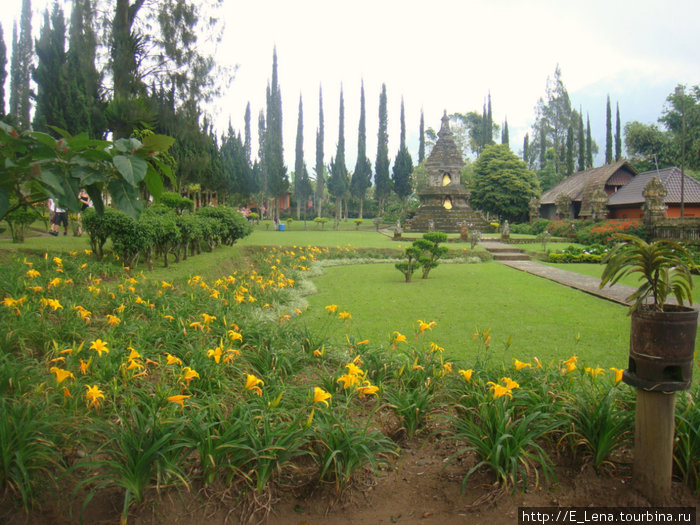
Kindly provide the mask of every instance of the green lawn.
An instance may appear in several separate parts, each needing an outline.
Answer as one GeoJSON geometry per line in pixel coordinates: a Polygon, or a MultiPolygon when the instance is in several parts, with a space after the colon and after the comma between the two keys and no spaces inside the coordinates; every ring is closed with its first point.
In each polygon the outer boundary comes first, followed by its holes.
{"type": "Polygon", "coordinates": [[[327,330],[336,342],[344,338],[343,322],[330,316],[323,307],[330,304],[339,304],[339,309],[351,312],[350,333],[358,340],[368,338],[374,343],[387,345],[394,329],[412,338],[418,319],[437,322],[437,327],[422,337],[428,342],[433,340],[453,356],[473,356],[483,346],[472,338],[475,332],[490,329],[492,338],[491,351],[495,358],[510,361],[514,356],[524,361],[536,355],[541,361],[562,360],[574,354],[590,365],[626,367],[629,331],[629,320],[623,307],[495,263],[473,264],[444,264],[435,269],[427,280],[417,279],[409,284],[404,283],[402,275],[390,264],[357,265],[326,268],[324,274],[314,280],[319,292],[307,298],[311,307],[307,315],[310,328],[327,330]],[[511,348],[503,352],[509,337],[512,342],[511,348]]]}

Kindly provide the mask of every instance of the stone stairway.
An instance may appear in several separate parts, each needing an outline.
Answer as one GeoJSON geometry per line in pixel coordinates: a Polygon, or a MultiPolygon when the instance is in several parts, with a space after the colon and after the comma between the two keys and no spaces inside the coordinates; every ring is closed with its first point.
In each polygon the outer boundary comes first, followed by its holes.
{"type": "Polygon", "coordinates": [[[525,253],[524,251],[513,246],[503,243],[492,241],[484,241],[480,243],[485,249],[491,253],[496,261],[528,261],[531,259],[525,253]]]}

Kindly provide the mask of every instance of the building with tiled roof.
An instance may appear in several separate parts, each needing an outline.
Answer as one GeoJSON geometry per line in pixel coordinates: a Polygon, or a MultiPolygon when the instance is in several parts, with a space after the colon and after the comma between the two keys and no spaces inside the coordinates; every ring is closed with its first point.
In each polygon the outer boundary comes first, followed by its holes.
{"type": "Polygon", "coordinates": [[[603,190],[607,196],[613,195],[620,189],[632,181],[637,174],[636,170],[624,160],[620,160],[615,163],[574,173],[544,193],[540,199],[540,216],[544,218],[553,219],[557,217],[556,200],[560,195],[565,194],[571,199],[571,205],[570,216],[561,218],[587,218],[593,216],[593,201],[597,190],[603,190]]]}
{"type": "Polygon", "coordinates": [[[675,167],[659,170],[655,170],[638,174],[627,184],[610,197],[608,201],[609,217],[615,219],[642,218],[645,199],[643,195],[644,189],[654,176],[662,183],[667,192],[664,201],[666,205],[666,217],[680,217],[681,193],[681,180],[683,180],[683,189],[684,213],[685,217],[700,217],[700,182],[686,174],[684,176],[680,169],[675,167]]]}

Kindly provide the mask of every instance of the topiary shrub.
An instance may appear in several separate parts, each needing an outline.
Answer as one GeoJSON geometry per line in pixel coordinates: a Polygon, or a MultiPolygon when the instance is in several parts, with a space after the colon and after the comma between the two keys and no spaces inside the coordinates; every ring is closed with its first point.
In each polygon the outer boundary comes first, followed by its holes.
{"type": "Polygon", "coordinates": [[[107,206],[104,210],[103,215],[99,215],[94,208],[88,208],[81,213],[83,230],[88,233],[92,250],[98,260],[102,260],[104,254],[103,249],[106,242],[112,234],[114,224],[118,224],[123,213],[107,206]]]}
{"type": "Polygon", "coordinates": [[[123,212],[117,210],[113,210],[114,212],[110,218],[109,226],[110,230],[110,237],[112,241],[115,252],[122,261],[124,266],[133,268],[137,265],[140,253],[146,254],[153,245],[153,234],[151,230],[151,225],[138,222],[123,212]]]}
{"type": "Polygon", "coordinates": [[[168,207],[161,205],[156,205],[147,207],[139,218],[139,222],[151,236],[151,242],[147,249],[147,260],[149,269],[152,269],[152,264],[151,249],[155,249],[157,255],[162,255],[164,259],[164,267],[168,268],[168,254],[179,246],[181,234],[176,222],[177,215],[168,207]]]}
{"type": "Polygon", "coordinates": [[[194,211],[194,201],[184,197],[175,192],[163,192],[158,198],[157,202],[169,208],[174,211],[180,216],[185,211],[194,211]]]}
{"type": "Polygon", "coordinates": [[[217,234],[221,243],[231,246],[238,240],[252,234],[252,227],[244,216],[236,210],[227,206],[207,206],[198,210],[197,215],[210,218],[217,221],[217,234]]]}
{"type": "Polygon", "coordinates": [[[10,229],[13,243],[23,243],[25,239],[26,228],[33,222],[40,217],[39,213],[30,206],[24,206],[18,208],[4,216],[4,219],[7,223],[10,229]]]}

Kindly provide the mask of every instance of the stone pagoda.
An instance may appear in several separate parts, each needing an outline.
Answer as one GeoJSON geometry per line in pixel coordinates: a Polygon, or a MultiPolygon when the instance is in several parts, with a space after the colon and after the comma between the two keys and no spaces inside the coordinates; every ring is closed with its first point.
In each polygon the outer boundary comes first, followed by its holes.
{"type": "Polygon", "coordinates": [[[419,232],[438,231],[449,233],[461,232],[463,229],[485,231],[488,227],[488,223],[479,213],[472,210],[469,204],[470,192],[460,184],[461,170],[464,165],[461,153],[453,138],[449,125],[449,118],[445,112],[435,146],[425,163],[429,177],[428,187],[419,191],[420,204],[415,216],[404,225],[407,231],[419,232]]]}

